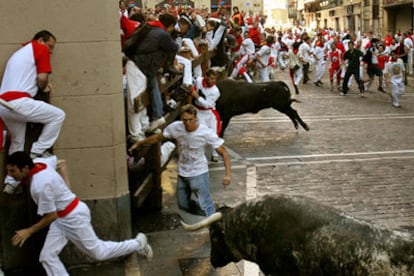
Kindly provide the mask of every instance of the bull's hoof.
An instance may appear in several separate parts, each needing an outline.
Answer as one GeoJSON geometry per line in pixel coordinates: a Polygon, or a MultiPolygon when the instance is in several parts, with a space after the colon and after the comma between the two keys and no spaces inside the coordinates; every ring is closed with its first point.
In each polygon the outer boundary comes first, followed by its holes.
{"type": "Polygon", "coordinates": [[[310,129],[309,126],[305,124],[304,126],[303,124],[303,128],[307,131],[311,130],[310,129]]]}

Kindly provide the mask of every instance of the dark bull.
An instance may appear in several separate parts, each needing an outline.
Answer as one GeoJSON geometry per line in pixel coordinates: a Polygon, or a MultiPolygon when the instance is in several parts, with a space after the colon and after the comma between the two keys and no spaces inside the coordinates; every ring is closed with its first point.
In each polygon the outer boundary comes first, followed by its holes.
{"type": "Polygon", "coordinates": [[[211,257],[211,262],[214,267],[222,267],[231,262],[237,262],[243,259],[257,263],[262,271],[268,275],[414,275],[414,243],[412,237],[406,233],[391,230],[341,214],[338,210],[320,204],[313,200],[302,197],[272,196],[267,196],[255,201],[250,201],[233,208],[228,208],[194,225],[187,225],[183,223],[184,228],[191,231],[210,225],[211,257]]]}
{"type": "Polygon", "coordinates": [[[256,113],[265,108],[273,108],[287,115],[293,123],[297,130],[299,123],[305,130],[309,130],[308,125],[301,119],[296,110],[291,107],[292,102],[297,101],[297,100],[291,98],[290,88],[283,81],[275,81],[259,83],[250,83],[230,80],[218,81],[217,85],[220,90],[221,95],[216,104],[216,108],[222,120],[222,136],[232,117],[246,113],[256,113]]]}

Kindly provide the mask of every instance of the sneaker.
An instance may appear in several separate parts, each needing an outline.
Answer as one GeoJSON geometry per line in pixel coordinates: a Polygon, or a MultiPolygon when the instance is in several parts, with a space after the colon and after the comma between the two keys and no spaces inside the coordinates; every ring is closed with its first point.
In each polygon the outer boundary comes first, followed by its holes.
{"type": "Polygon", "coordinates": [[[141,255],[145,256],[148,259],[146,260],[151,260],[153,257],[153,251],[147,240],[147,237],[142,233],[138,233],[135,239],[140,246],[140,248],[137,252],[141,255]]]}
{"type": "Polygon", "coordinates": [[[16,194],[17,192],[17,188],[19,187],[20,181],[17,181],[12,177],[8,175],[7,175],[4,181],[5,186],[4,187],[3,192],[7,193],[8,194],[16,194]]]}
{"type": "Polygon", "coordinates": [[[360,97],[364,97],[364,93],[362,92],[360,92],[360,97]]]}
{"type": "Polygon", "coordinates": [[[164,117],[162,117],[160,118],[155,120],[150,123],[150,125],[146,131],[147,132],[151,133],[155,131],[155,130],[161,126],[166,123],[166,121],[164,117]]]}
{"type": "Polygon", "coordinates": [[[378,89],[378,91],[383,92],[381,93],[385,93],[387,92],[383,89],[384,88],[380,86],[378,89]]]}
{"type": "Polygon", "coordinates": [[[16,187],[9,184],[6,184],[3,190],[3,192],[12,195],[10,194],[14,194],[17,188],[17,185],[16,187]]]}
{"type": "Polygon", "coordinates": [[[212,156],[211,159],[211,161],[217,163],[219,160],[218,156],[212,156]]]}
{"type": "Polygon", "coordinates": [[[167,102],[167,104],[171,109],[175,110],[177,107],[177,102],[175,100],[171,99],[167,102]]]}
{"type": "Polygon", "coordinates": [[[340,95],[342,96],[346,96],[347,94],[348,93],[341,92],[340,95]]]}
{"type": "Polygon", "coordinates": [[[42,153],[36,153],[32,152],[30,153],[30,157],[31,159],[42,158],[47,158],[53,156],[53,154],[48,151],[46,151],[42,153]]]}

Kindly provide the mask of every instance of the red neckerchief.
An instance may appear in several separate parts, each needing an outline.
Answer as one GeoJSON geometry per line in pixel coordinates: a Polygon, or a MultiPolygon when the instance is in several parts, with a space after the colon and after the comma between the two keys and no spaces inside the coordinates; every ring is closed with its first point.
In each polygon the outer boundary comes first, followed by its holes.
{"type": "Polygon", "coordinates": [[[41,171],[46,169],[47,167],[47,165],[43,163],[35,163],[33,168],[30,170],[29,174],[26,178],[22,180],[22,182],[24,185],[28,185],[30,184],[30,180],[33,175],[41,171]]]}
{"type": "Polygon", "coordinates": [[[167,29],[161,22],[157,20],[158,21],[148,21],[147,24],[154,27],[159,27],[163,29],[165,31],[167,31],[167,29]]]}
{"type": "Polygon", "coordinates": [[[47,168],[47,165],[43,163],[35,163],[33,168],[31,169],[29,173],[29,177],[31,177],[35,174],[47,168]]]}
{"type": "Polygon", "coordinates": [[[214,86],[215,85],[214,81],[211,85],[208,85],[206,80],[205,79],[204,77],[202,81],[202,86],[205,88],[210,88],[214,86]]]}

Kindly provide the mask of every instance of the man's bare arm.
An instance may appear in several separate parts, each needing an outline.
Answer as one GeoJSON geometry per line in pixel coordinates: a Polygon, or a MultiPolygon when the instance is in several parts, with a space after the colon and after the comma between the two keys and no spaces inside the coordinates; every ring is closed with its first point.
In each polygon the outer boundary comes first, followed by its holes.
{"type": "Polygon", "coordinates": [[[40,90],[47,93],[51,92],[51,86],[48,81],[49,74],[47,73],[39,73],[37,76],[37,84],[40,90]]]}
{"type": "Polygon", "coordinates": [[[230,184],[232,179],[231,166],[231,161],[230,156],[227,151],[224,145],[222,145],[215,150],[222,156],[224,164],[225,170],[225,175],[223,178],[223,186],[225,186],[225,187],[230,184]]]}
{"type": "Polygon", "coordinates": [[[144,144],[153,144],[164,139],[162,132],[160,132],[160,133],[152,135],[144,139],[133,144],[128,150],[131,154],[133,151],[133,150],[144,144]]]}
{"type": "Polygon", "coordinates": [[[43,216],[37,223],[27,228],[19,230],[17,230],[15,235],[12,238],[12,242],[13,246],[17,246],[22,247],[25,242],[29,237],[35,233],[51,224],[53,221],[57,219],[57,212],[51,212],[53,213],[48,213],[43,216]]]}

